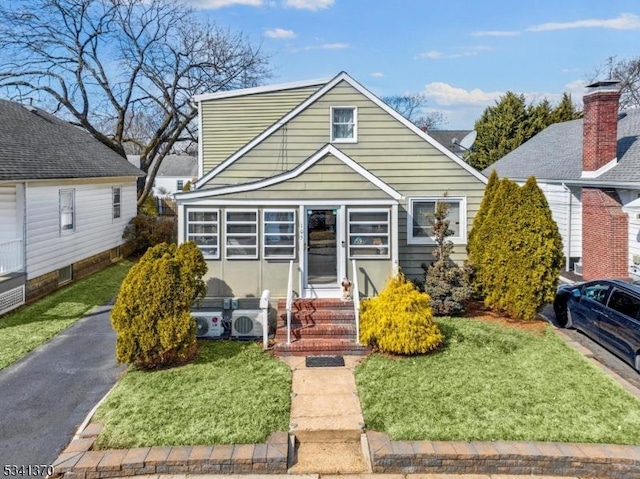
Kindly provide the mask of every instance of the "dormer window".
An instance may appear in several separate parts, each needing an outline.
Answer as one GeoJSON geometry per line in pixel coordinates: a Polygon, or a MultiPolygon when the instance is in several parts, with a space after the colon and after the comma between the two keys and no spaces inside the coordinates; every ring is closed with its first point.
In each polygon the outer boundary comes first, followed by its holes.
{"type": "Polygon", "coordinates": [[[357,107],[341,107],[331,107],[331,143],[357,143],[357,107]]]}

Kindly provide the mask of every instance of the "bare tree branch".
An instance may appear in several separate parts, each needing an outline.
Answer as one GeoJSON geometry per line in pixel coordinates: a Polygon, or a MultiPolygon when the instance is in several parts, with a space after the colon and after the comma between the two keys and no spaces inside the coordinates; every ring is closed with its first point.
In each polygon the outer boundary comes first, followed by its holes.
{"type": "Polygon", "coordinates": [[[135,152],[141,155],[141,169],[148,174],[146,187],[140,187],[138,203],[142,205],[164,156],[176,150],[189,148],[180,142],[195,140],[197,110],[190,100],[194,95],[256,85],[268,76],[267,58],[242,35],[199,21],[190,8],[173,0],[14,0],[0,4],[0,91],[9,98],[38,104],[42,107],[58,113],[84,128],[97,139],[118,153],[135,152]]]}
{"type": "Polygon", "coordinates": [[[404,95],[394,95],[381,98],[385,103],[391,107],[407,119],[423,130],[433,129],[447,122],[445,116],[440,112],[434,111],[426,112],[427,99],[425,95],[421,94],[408,94],[404,95]]]}

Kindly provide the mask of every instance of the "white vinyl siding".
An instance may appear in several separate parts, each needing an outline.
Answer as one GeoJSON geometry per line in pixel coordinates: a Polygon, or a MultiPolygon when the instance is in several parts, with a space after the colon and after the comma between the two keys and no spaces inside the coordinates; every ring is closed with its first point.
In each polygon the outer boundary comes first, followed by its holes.
{"type": "Polygon", "coordinates": [[[0,242],[3,240],[12,240],[22,238],[21,223],[22,212],[18,211],[17,192],[16,186],[13,185],[9,186],[0,186],[0,226],[0,242]]]}
{"type": "Polygon", "coordinates": [[[70,180],[61,184],[52,182],[30,183],[26,190],[27,219],[26,234],[26,255],[28,280],[52,272],[91,256],[107,251],[123,244],[122,234],[126,225],[136,214],[136,189],[135,178],[117,181],[122,189],[121,221],[113,222],[112,217],[112,189],[114,181],[108,180],[70,180]],[[75,234],[60,234],[60,189],[75,190],[75,234]]]}
{"type": "Polygon", "coordinates": [[[263,255],[265,259],[295,259],[296,255],[296,236],[295,223],[296,217],[295,210],[267,209],[263,211],[263,255]]]}
{"type": "Polygon", "coordinates": [[[579,188],[574,187],[570,189],[558,184],[539,183],[539,186],[543,192],[547,200],[553,218],[557,225],[562,238],[564,255],[574,258],[580,258],[582,255],[582,240],[581,242],[582,220],[581,193],[579,188]]]}
{"type": "Polygon", "coordinates": [[[442,197],[438,198],[422,197],[422,198],[409,198],[409,217],[407,223],[407,236],[409,244],[429,244],[434,242],[434,235],[432,223],[436,207],[438,203],[446,203],[449,208],[447,219],[449,222],[449,230],[453,233],[447,239],[456,244],[462,244],[466,243],[466,202],[465,198],[460,198],[442,197]]]}
{"type": "Polygon", "coordinates": [[[216,209],[197,209],[191,208],[187,210],[186,241],[193,241],[201,251],[204,257],[208,259],[218,259],[220,256],[220,241],[219,237],[220,227],[220,211],[216,209]]]}
{"type": "Polygon", "coordinates": [[[225,255],[226,259],[258,259],[258,210],[249,210],[231,209],[226,211],[225,218],[225,255]]]}
{"type": "Polygon", "coordinates": [[[381,259],[390,257],[390,231],[389,210],[376,209],[348,210],[348,232],[349,258],[364,258],[381,259]]]}

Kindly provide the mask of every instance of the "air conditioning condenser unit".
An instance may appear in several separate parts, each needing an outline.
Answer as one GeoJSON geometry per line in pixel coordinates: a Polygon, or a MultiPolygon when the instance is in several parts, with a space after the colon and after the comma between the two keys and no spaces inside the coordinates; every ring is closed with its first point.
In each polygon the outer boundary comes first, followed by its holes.
{"type": "Polygon", "coordinates": [[[263,335],[262,320],[261,322],[262,312],[259,310],[234,310],[232,313],[231,335],[235,337],[260,337],[263,335]]]}
{"type": "Polygon", "coordinates": [[[201,338],[207,338],[220,337],[224,334],[223,319],[223,315],[222,311],[192,311],[191,314],[196,323],[196,337],[201,338]]]}

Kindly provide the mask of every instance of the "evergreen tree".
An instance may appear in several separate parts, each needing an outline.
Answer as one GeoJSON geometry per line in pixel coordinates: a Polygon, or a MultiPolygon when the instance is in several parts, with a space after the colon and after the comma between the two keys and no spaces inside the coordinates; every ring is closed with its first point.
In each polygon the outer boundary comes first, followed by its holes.
{"type": "Polygon", "coordinates": [[[572,100],[571,95],[565,92],[563,95],[561,100],[552,111],[549,124],[558,123],[578,119],[582,117],[582,112],[577,109],[572,100]]]}
{"type": "Polygon", "coordinates": [[[449,208],[446,202],[437,202],[432,222],[436,245],[432,253],[437,260],[426,269],[424,290],[430,297],[430,304],[433,312],[436,316],[455,315],[465,311],[465,301],[470,297],[471,291],[467,275],[450,257],[454,244],[447,238],[454,233],[449,228],[448,216],[449,208]]]}

